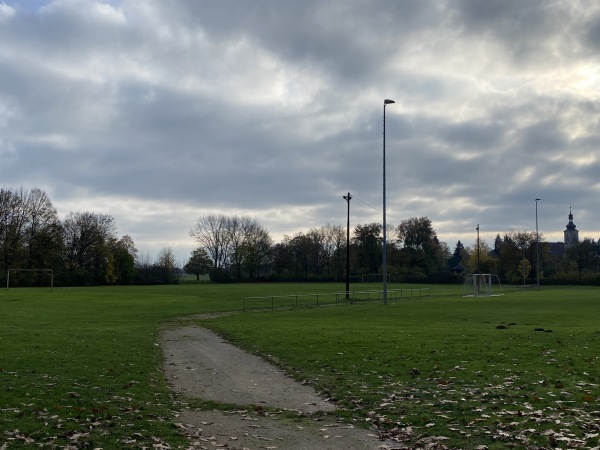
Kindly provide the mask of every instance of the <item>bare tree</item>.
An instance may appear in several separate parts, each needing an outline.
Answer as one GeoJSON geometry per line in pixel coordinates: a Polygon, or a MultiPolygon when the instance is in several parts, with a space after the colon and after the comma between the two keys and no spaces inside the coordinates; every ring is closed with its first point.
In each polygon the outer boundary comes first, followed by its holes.
{"type": "Polygon", "coordinates": [[[0,256],[3,263],[8,266],[43,267],[52,259],[52,255],[57,252],[60,245],[60,226],[56,211],[48,197],[42,190],[35,188],[28,192],[22,189],[13,190],[1,188],[0,193],[0,256]]]}
{"type": "Polygon", "coordinates": [[[164,247],[159,253],[157,257],[156,265],[163,274],[163,282],[170,284],[176,282],[179,278],[176,272],[176,266],[174,253],[170,247],[164,247]]]}
{"type": "Polygon", "coordinates": [[[138,255],[135,261],[135,267],[139,269],[144,269],[148,268],[152,266],[152,258],[149,252],[148,251],[144,251],[138,255]]]}
{"type": "Polygon", "coordinates": [[[56,210],[47,195],[41,189],[35,188],[29,193],[27,203],[30,214],[29,232],[26,237],[28,249],[28,259],[27,266],[30,268],[40,268],[47,267],[56,257],[62,243],[60,222],[56,210]]]}
{"type": "Polygon", "coordinates": [[[190,236],[194,238],[202,248],[206,249],[210,256],[213,262],[213,269],[219,269],[225,267],[227,262],[229,245],[229,240],[230,233],[228,229],[228,218],[224,215],[219,215],[209,214],[211,215],[201,216],[195,226],[189,232],[190,236]]]}
{"type": "Polygon", "coordinates": [[[110,215],[88,212],[70,212],[63,223],[66,262],[71,272],[78,275],[77,282],[110,283],[114,281],[113,264],[113,256],[108,244],[115,239],[116,231],[114,220],[110,215]]]}
{"type": "Polygon", "coordinates": [[[256,224],[256,226],[251,229],[245,240],[244,246],[242,251],[243,255],[242,264],[249,278],[251,279],[260,277],[260,272],[262,267],[268,264],[271,258],[273,243],[272,245],[272,240],[267,230],[256,224]]]}
{"type": "Polygon", "coordinates": [[[377,273],[381,263],[382,257],[382,250],[380,237],[382,232],[382,226],[377,223],[371,223],[369,224],[360,224],[355,227],[353,241],[357,249],[358,263],[361,270],[369,271],[366,273],[377,273]]]}
{"type": "Polygon", "coordinates": [[[345,272],[345,268],[346,252],[344,251],[346,247],[346,231],[345,227],[338,225],[325,225],[327,253],[330,255],[330,268],[334,273],[337,280],[341,280],[345,272]]]}
{"type": "Polygon", "coordinates": [[[259,268],[264,262],[269,253],[272,242],[268,232],[260,226],[256,220],[246,216],[207,215],[200,217],[196,225],[190,230],[190,234],[199,243],[201,248],[206,250],[213,262],[213,269],[222,271],[226,278],[232,277],[236,279],[242,279],[246,275],[252,278],[258,274],[259,268]]]}
{"type": "Polygon", "coordinates": [[[26,206],[26,202],[27,194],[21,189],[17,191],[12,191],[4,188],[0,190],[0,246],[2,254],[2,260],[8,267],[13,266],[19,259],[23,250],[26,226],[30,216],[26,206]]]}
{"type": "Polygon", "coordinates": [[[229,260],[235,271],[235,279],[242,279],[242,266],[244,257],[247,255],[247,251],[251,238],[255,233],[259,226],[256,220],[246,216],[239,217],[237,216],[227,217],[226,225],[227,229],[229,256],[229,260]]]}

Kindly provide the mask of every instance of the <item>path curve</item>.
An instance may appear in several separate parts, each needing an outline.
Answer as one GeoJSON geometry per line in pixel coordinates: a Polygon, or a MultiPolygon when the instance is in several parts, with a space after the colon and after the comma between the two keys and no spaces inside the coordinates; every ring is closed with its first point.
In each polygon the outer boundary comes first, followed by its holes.
{"type": "Polygon", "coordinates": [[[257,356],[244,351],[230,344],[206,328],[189,326],[167,331],[164,334],[164,350],[166,358],[166,373],[176,390],[189,396],[224,403],[244,405],[263,405],[277,408],[297,410],[306,413],[313,413],[319,411],[330,412],[335,410],[335,406],[319,397],[315,391],[309,386],[301,384],[289,377],[281,370],[257,356]]]}
{"type": "Polygon", "coordinates": [[[326,450],[361,450],[403,448],[379,440],[374,433],[329,419],[316,421],[309,415],[318,411],[333,412],[336,406],[322,399],[311,387],[297,382],[273,365],[228,343],[224,339],[207,329],[193,326],[186,326],[181,328],[164,330],[161,337],[165,361],[165,373],[174,391],[188,397],[253,407],[232,412],[184,410],[179,413],[180,427],[189,438],[193,448],[261,449],[326,450]],[[260,410],[260,406],[299,411],[298,421],[280,420],[277,414],[265,415],[256,413],[254,409],[260,410]]]}

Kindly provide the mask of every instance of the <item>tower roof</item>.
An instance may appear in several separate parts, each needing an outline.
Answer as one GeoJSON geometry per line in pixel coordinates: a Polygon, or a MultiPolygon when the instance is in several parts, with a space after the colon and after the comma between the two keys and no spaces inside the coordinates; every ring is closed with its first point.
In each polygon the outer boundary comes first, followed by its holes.
{"type": "Polygon", "coordinates": [[[573,222],[573,216],[572,211],[570,206],[570,211],[568,216],[569,220],[569,222],[566,226],[566,227],[568,230],[572,230],[576,229],[576,225],[573,222]]]}

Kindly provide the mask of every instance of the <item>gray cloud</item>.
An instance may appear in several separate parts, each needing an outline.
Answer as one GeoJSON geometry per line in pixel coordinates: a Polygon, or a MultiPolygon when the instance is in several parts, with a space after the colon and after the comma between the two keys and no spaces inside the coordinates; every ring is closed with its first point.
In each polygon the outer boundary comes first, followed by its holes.
{"type": "Polygon", "coordinates": [[[416,216],[430,216],[442,240],[472,242],[476,224],[492,236],[512,228],[533,229],[534,198],[540,198],[540,227],[548,239],[560,240],[571,204],[582,235],[600,238],[598,125],[600,88],[598,51],[600,6],[584,1],[430,1],[388,2],[346,1],[342,3],[267,1],[256,2],[49,0],[37,2],[0,1],[0,176],[3,186],[45,189],[63,216],[71,210],[96,210],[114,215],[121,234],[130,234],[141,249],[153,252],[170,244],[183,260],[196,245],[186,234],[201,214],[217,212],[255,216],[276,238],[330,223],[344,224],[346,205],[341,196],[349,191],[357,198],[352,205],[352,223],[381,221],[383,98],[393,98],[397,103],[387,108],[387,184],[389,223],[416,216]]]}

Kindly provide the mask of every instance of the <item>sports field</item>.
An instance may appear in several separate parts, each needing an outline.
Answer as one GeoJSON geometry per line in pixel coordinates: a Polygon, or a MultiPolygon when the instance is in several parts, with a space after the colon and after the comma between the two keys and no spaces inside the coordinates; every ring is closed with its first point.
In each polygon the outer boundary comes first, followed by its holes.
{"type": "Polygon", "coordinates": [[[376,426],[404,444],[414,447],[437,444],[450,448],[593,448],[599,446],[600,418],[600,288],[568,288],[510,292],[498,298],[462,298],[462,287],[430,286],[432,295],[392,300],[385,306],[376,301],[294,309],[254,310],[207,320],[192,317],[199,313],[241,311],[244,297],[326,293],[344,290],[339,284],[286,284],[234,285],[185,284],[176,286],[45,289],[13,289],[0,291],[0,448],[188,448],[173,413],[185,403],[196,408],[213,408],[218,405],[172,396],[163,376],[161,350],[157,339],[160,328],[197,322],[221,333],[236,344],[278,362],[294,377],[306,381],[343,408],[336,415],[361,426],[376,426]]]}

